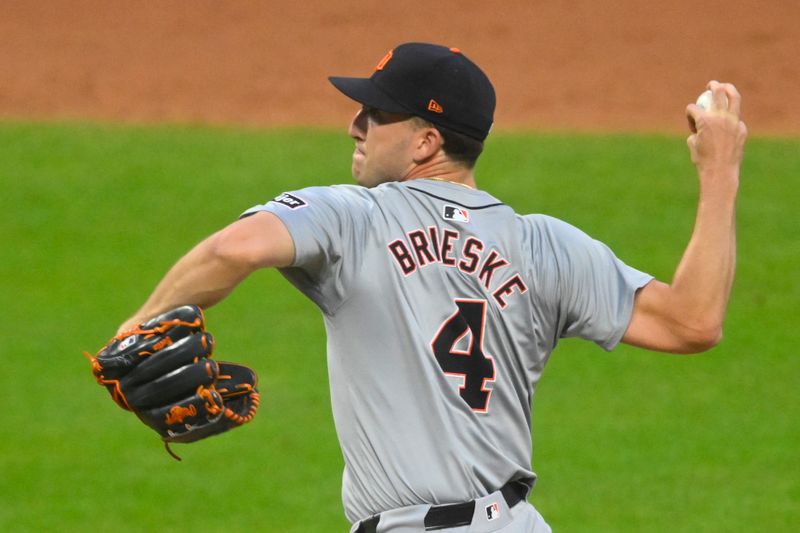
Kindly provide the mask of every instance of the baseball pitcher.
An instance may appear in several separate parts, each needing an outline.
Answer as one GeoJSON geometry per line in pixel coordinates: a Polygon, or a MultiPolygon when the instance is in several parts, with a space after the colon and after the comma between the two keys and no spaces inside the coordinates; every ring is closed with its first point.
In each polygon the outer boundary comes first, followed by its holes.
{"type": "Polygon", "coordinates": [[[692,132],[687,143],[701,183],[695,230],[670,284],[622,263],[609,248],[569,224],[547,216],[517,214],[499,198],[477,188],[474,167],[493,122],[495,91],[484,72],[456,48],[407,42],[384,55],[369,78],[330,77],[331,84],[360,105],[348,129],[353,140],[352,173],[358,185],[315,187],[285,192],[244,212],[240,219],[205,240],[176,263],[138,312],[120,327],[121,335],[156,315],[182,305],[213,306],[254,270],[273,266],[318,306],[324,317],[333,415],[344,458],[343,504],[353,532],[548,532],[549,526],[528,499],[536,478],[531,466],[531,404],[542,371],[560,337],[582,337],[610,350],[622,342],[658,351],[688,353],[706,350],[719,342],[735,266],[734,212],[740,164],[747,131],[740,117],[740,97],[733,85],[711,82],[712,106],[687,106],[692,132]]]}

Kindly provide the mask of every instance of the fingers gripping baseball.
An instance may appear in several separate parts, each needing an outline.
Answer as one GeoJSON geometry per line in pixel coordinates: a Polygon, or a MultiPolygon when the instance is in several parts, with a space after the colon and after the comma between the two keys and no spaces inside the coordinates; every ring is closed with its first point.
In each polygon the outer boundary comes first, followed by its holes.
{"type": "Polygon", "coordinates": [[[206,331],[202,310],[196,306],[183,306],[162,314],[126,332],[116,335],[94,356],[89,356],[92,362],[92,370],[97,382],[107,388],[115,402],[123,408],[134,412],[141,421],[158,433],[165,442],[191,442],[226,431],[250,421],[256,413],[260,398],[256,388],[257,380],[255,372],[245,366],[211,360],[214,344],[213,337],[206,331]]]}
{"type": "Polygon", "coordinates": [[[707,87],[711,98],[705,98],[705,94],[700,97],[697,103],[688,105],[686,111],[692,133],[687,140],[693,163],[702,171],[712,168],[737,169],[742,159],[744,146],[747,136],[747,127],[741,119],[741,95],[733,84],[710,81],[707,87]]]}

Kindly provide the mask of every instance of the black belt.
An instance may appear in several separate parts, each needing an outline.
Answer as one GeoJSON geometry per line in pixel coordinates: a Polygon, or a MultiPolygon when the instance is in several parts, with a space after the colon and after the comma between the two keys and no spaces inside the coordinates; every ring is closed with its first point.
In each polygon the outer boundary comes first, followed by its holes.
{"type": "MultiPolygon", "coordinates": [[[[431,506],[425,517],[424,524],[426,531],[432,531],[463,526],[471,524],[474,514],[476,502],[474,500],[463,503],[431,506]]],[[[512,481],[505,484],[500,490],[509,508],[514,506],[526,498],[529,489],[527,485],[518,481],[512,481]]],[[[355,533],[377,533],[377,526],[380,520],[380,513],[361,522],[355,533]]]]}

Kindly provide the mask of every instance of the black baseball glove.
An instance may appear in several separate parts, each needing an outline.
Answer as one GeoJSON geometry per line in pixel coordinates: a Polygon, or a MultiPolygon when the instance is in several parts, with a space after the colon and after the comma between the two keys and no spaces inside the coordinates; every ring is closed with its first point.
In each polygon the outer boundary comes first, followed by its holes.
{"type": "Polygon", "coordinates": [[[115,402],[124,409],[132,411],[147,425],[156,431],[167,445],[172,442],[189,443],[223,432],[251,421],[259,405],[256,372],[245,366],[211,359],[214,345],[213,337],[206,331],[202,310],[193,304],[167,311],[129,331],[115,336],[93,357],[89,355],[97,382],[107,388],[115,402]]]}

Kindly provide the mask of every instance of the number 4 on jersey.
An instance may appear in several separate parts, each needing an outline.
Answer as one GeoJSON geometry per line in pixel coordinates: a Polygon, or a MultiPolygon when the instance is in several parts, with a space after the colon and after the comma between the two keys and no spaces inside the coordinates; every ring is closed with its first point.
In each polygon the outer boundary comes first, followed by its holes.
{"type": "Polygon", "coordinates": [[[441,327],[431,344],[435,356],[444,373],[461,377],[460,396],[475,412],[487,413],[491,390],[486,388],[486,384],[495,380],[495,370],[492,358],[483,352],[483,341],[486,313],[486,300],[455,300],[458,309],[441,327]],[[469,335],[467,351],[459,350],[459,344],[469,335]]]}

